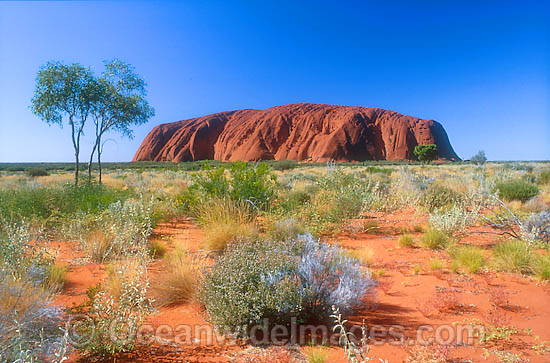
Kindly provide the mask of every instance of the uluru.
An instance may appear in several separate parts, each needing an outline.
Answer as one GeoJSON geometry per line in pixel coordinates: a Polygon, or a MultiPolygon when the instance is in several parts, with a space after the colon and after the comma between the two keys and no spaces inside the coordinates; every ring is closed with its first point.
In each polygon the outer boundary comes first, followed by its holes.
{"type": "Polygon", "coordinates": [[[226,161],[291,160],[322,162],[330,160],[341,161],[390,160],[414,160],[414,146],[421,144],[437,144],[439,160],[460,160],[450,144],[447,133],[438,121],[421,119],[379,108],[302,103],[272,107],[264,110],[247,109],[223,112],[175,122],[158,125],[148,134],[135,154],[133,161],[174,161],[217,160],[226,161]]]}

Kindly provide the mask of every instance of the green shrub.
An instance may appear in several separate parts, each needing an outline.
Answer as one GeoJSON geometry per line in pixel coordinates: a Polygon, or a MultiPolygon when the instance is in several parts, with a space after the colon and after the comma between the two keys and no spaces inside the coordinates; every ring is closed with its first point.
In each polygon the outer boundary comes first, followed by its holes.
{"type": "Polygon", "coordinates": [[[432,249],[440,249],[444,248],[448,245],[449,241],[447,236],[442,232],[436,229],[430,228],[421,238],[421,242],[423,246],[432,249]]]}
{"type": "Polygon", "coordinates": [[[424,145],[416,145],[414,149],[414,154],[418,159],[420,161],[424,163],[428,163],[436,159],[438,154],[437,145],[433,144],[428,144],[424,145]]]}
{"type": "Polygon", "coordinates": [[[518,200],[524,202],[538,194],[539,190],[537,186],[533,184],[520,180],[510,180],[504,182],[496,183],[496,189],[498,192],[500,197],[509,201],[518,200]]]}
{"type": "Polygon", "coordinates": [[[203,303],[212,322],[223,331],[245,336],[249,334],[251,328],[262,324],[264,319],[269,319],[269,325],[278,324],[289,325],[294,317],[298,324],[325,319],[329,316],[332,305],[341,306],[346,313],[355,307],[374,282],[364,273],[357,261],[345,256],[338,247],[319,243],[310,235],[303,235],[298,238],[284,241],[241,241],[237,244],[232,244],[205,275],[199,294],[199,300],[203,303]]]}
{"type": "Polygon", "coordinates": [[[31,177],[47,176],[49,175],[46,169],[42,168],[35,167],[31,167],[31,168],[26,169],[25,173],[31,177]]]}
{"type": "Polygon", "coordinates": [[[445,208],[446,209],[462,201],[462,195],[454,190],[442,185],[433,183],[428,186],[428,187],[424,192],[419,200],[419,204],[423,207],[430,211],[437,209],[445,208]]]}
{"type": "Polygon", "coordinates": [[[451,256],[455,264],[462,267],[469,273],[477,273],[483,266],[485,261],[485,257],[482,250],[478,247],[472,246],[461,246],[451,251],[451,256]]]}
{"type": "Polygon", "coordinates": [[[203,172],[193,175],[194,183],[185,194],[180,197],[181,203],[192,207],[197,205],[212,197],[221,198],[230,198],[234,200],[247,201],[259,209],[267,209],[272,201],[274,196],[274,192],[276,185],[276,179],[267,163],[263,162],[250,165],[244,162],[234,162],[229,169],[229,178],[224,166],[218,166],[214,168],[207,164],[203,167],[203,172]]]}
{"type": "Polygon", "coordinates": [[[496,269],[500,271],[517,272],[515,273],[529,274],[533,272],[533,257],[532,252],[528,245],[525,242],[516,240],[511,240],[497,244],[493,249],[493,264],[496,269]]]}
{"type": "Polygon", "coordinates": [[[80,343],[77,348],[83,355],[98,360],[109,357],[116,353],[132,350],[135,346],[135,338],[137,331],[147,315],[153,310],[151,302],[146,296],[149,284],[145,276],[145,266],[138,264],[122,264],[116,270],[118,282],[116,295],[101,285],[88,290],[88,296],[89,300],[82,304],[71,308],[72,313],[85,315],[88,319],[83,319],[81,324],[72,327],[78,335],[85,338],[80,343]],[[132,271],[125,270],[132,267],[132,271]]]}

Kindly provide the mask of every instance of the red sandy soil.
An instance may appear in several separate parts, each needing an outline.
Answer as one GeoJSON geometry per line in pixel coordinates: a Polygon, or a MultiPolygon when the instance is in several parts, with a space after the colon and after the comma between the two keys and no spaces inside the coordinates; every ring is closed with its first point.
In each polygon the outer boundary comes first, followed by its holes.
{"type": "MultiPolygon", "coordinates": [[[[534,362],[550,362],[550,355],[538,355],[531,346],[550,340],[550,287],[533,279],[515,274],[482,272],[478,274],[459,274],[449,272],[448,264],[442,271],[431,271],[428,265],[429,260],[435,257],[448,262],[449,258],[446,252],[431,251],[423,248],[398,248],[399,227],[411,227],[418,224],[427,224],[426,216],[416,215],[412,209],[392,214],[370,214],[378,223],[379,229],[374,233],[344,233],[328,240],[350,249],[369,247],[375,252],[371,270],[377,271],[383,270],[375,296],[366,296],[364,307],[348,320],[360,326],[363,319],[368,329],[377,324],[387,327],[394,325],[403,326],[406,341],[416,338],[416,330],[419,326],[427,324],[438,326],[442,324],[463,323],[473,319],[500,321],[519,330],[508,342],[500,341],[486,346],[490,351],[495,349],[523,353],[522,357],[534,362]],[[505,306],[496,309],[491,302],[498,298],[509,301],[505,306]],[[415,275],[414,265],[421,265],[423,270],[415,275]]],[[[137,348],[134,352],[117,356],[117,362],[229,362],[238,353],[250,347],[218,344],[211,346],[205,344],[205,337],[201,336],[200,343],[192,345],[156,345],[137,348]]],[[[64,306],[84,302],[86,289],[100,281],[105,275],[105,266],[97,264],[75,264],[81,256],[75,243],[63,242],[55,244],[59,246],[59,262],[67,264],[69,270],[65,287],[54,302],[64,306]]],[[[169,248],[180,242],[186,243],[191,250],[198,250],[202,236],[201,232],[191,220],[180,220],[173,223],[163,223],[155,229],[153,239],[163,240],[169,248]]],[[[208,324],[203,311],[195,304],[184,304],[160,309],[147,320],[155,327],[164,324],[208,324]]],[[[495,356],[483,357],[483,346],[476,346],[450,348],[449,357],[458,362],[499,362],[495,356]]],[[[372,342],[369,355],[386,359],[390,362],[404,362],[411,347],[388,344],[377,345],[372,342]]],[[[473,227],[461,242],[488,248],[500,238],[484,227],[473,227]]],[[[344,352],[340,347],[327,348],[329,362],[346,363],[344,352]]],[[[153,277],[158,270],[158,261],[150,265],[150,273],[153,277]]],[[[422,233],[411,232],[416,240],[422,233]]],[[[74,354],[70,361],[75,362],[80,359],[74,354]]],[[[312,347],[303,347],[304,352],[312,347]]],[[[429,339],[430,333],[423,336],[429,339]]]]}
{"type": "Polygon", "coordinates": [[[190,161],[208,159],[227,161],[288,160],[337,161],[392,160],[415,159],[413,151],[417,144],[437,144],[439,158],[454,160],[458,159],[441,124],[432,120],[425,120],[378,108],[301,103],[278,106],[263,110],[241,110],[224,112],[156,126],[146,137],[134,156],[133,161],[190,161]]]}

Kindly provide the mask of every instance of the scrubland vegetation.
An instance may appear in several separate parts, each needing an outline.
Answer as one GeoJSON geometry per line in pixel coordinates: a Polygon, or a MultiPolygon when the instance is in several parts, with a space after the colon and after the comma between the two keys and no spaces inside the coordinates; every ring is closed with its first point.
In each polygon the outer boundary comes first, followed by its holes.
{"type": "MultiPolygon", "coordinates": [[[[72,352],[89,358],[101,359],[136,348],[134,340],[114,341],[109,336],[110,323],[118,318],[130,323],[116,328],[126,335],[164,307],[185,304],[198,304],[207,320],[228,335],[249,339],[250,329],[264,320],[288,326],[294,317],[299,324],[332,323],[335,307],[345,318],[362,309],[378,292],[392,290],[374,246],[358,244],[353,248],[338,243],[341,239],[392,238],[399,253],[429,255],[404,267],[413,276],[424,274],[447,274],[449,279],[512,273],[544,289],[550,277],[550,166],[546,163],[493,163],[429,165],[313,165],[291,162],[265,163],[191,163],[162,169],[147,163],[142,170],[104,168],[103,185],[92,182],[74,186],[71,175],[59,170],[3,171],[0,175],[0,315],[0,361],[34,362],[43,360],[60,362],[72,352]],[[66,276],[77,264],[101,265],[105,275],[88,289],[84,301],[69,307],[53,304],[57,294],[63,293],[66,276]],[[201,229],[201,240],[197,247],[158,239],[156,228],[183,220],[201,229]],[[80,336],[94,335],[85,344],[71,348],[62,322],[75,312],[90,318],[77,329],[80,336]],[[61,264],[55,246],[72,242],[80,260],[61,264]],[[389,230],[384,218],[406,211],[416,221],[389,230]],[[480,237],[490,238],[490,243],[476,243],[480,237]]],[[[431,306],[418,308],[424,316],[462,306],[449,292],[443,300],[453,307],[431,306]]],[[[325,350],[318,348],[305,355],[312,362],[329,361],[325,350]]],[[[416,350],[409,355],[413,361],[442,352],[416,350]]],[[[358,346],[348,344],[345,348],[359,356],[358,346]]]]}

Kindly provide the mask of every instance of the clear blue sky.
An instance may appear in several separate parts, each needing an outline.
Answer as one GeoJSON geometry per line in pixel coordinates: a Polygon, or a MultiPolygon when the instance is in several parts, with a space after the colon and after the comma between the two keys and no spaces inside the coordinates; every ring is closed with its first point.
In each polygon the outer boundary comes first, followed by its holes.
{"type": "MultiPolygon", "coordinates": [[[[550,159],[550,5],[548,1],[485,2],[453,1],[256,1],[116,2],[0,2],[0,161],[73,161],[73,153],[68,128],[48,127],[29,111],[38,66],[50,60],[82,63],[100,72],[103,59],[117,58],[131,62],[148,83],[149,99],[157,115],[147,124],[136,129],[134,140],[122,139],[115,134],[109,136],[115,141],[105,144],[105,161],[130,161],[144,137],[155,125],[221,111],[245,108],[265,108],[286,103],[307,102],[381,107],[418,117],[438,120],[443,124],[457,153],[466,159],[482,148],[492,160],[550,159]]],[[[82,157],[86,160],[92,136],[86,138],[82,157]]]]}

